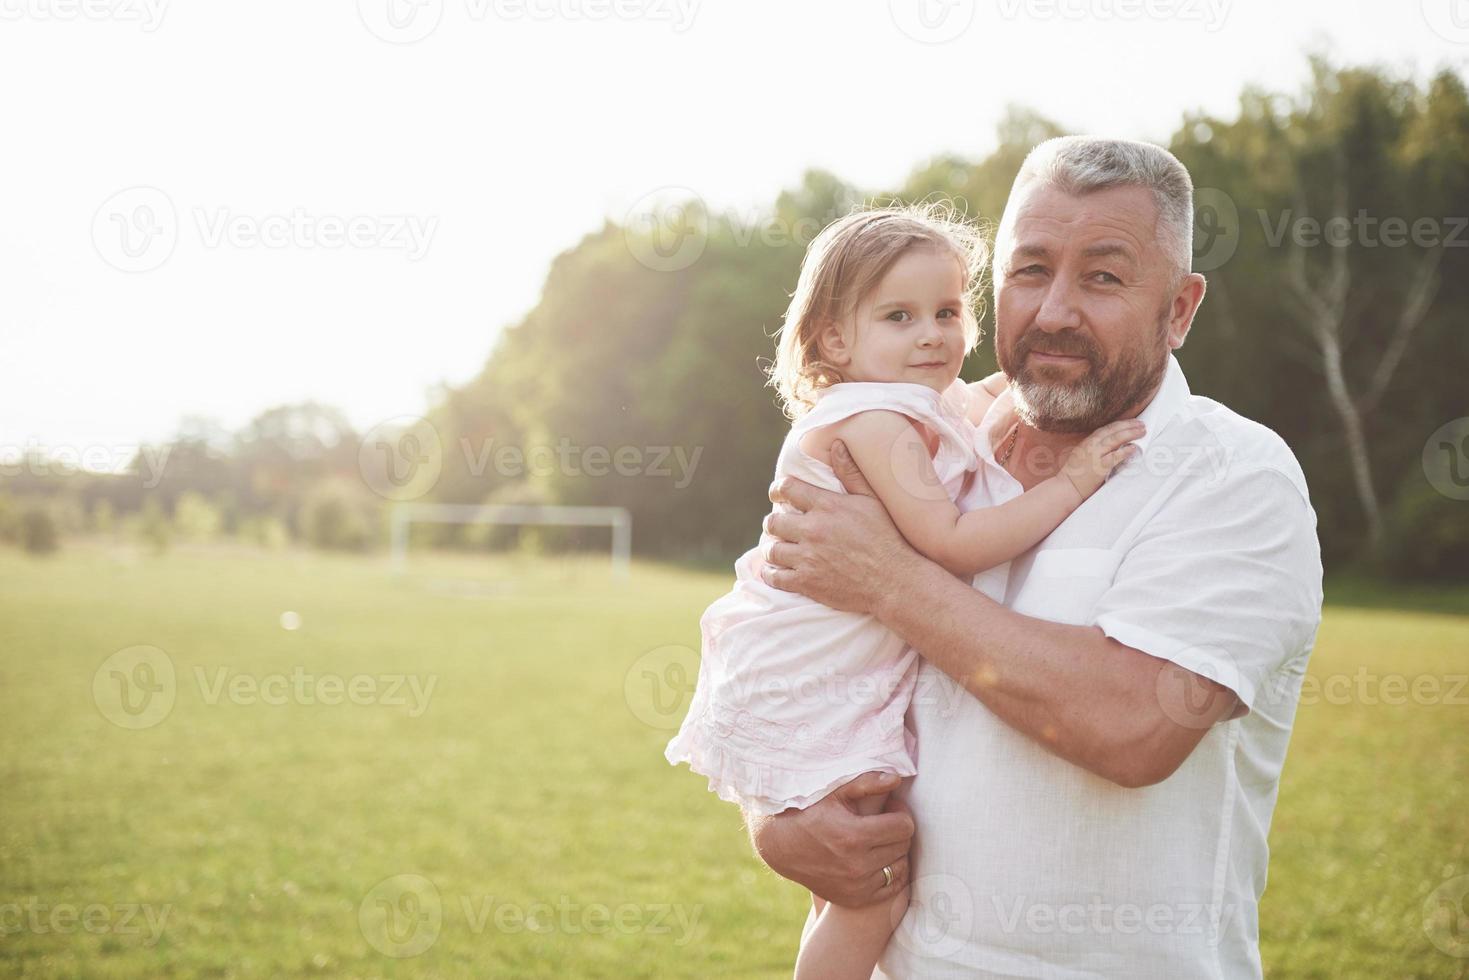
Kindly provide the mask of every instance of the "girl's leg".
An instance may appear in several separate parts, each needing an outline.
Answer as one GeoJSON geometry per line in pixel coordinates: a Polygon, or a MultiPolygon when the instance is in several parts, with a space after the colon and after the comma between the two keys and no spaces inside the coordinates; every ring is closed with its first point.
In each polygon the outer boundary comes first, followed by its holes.
{"type": "MultiPolygon", "coordinates": [[[[908,908],[909,890],[905,888],[890,901],[859,909],[846,908],[826,902],[812,894],[814,920],[809,917],[795,968],[795,980],[869,980],[893,931],[908,908]]],[[[858,805],[860,814],[869,815],[882,812],[887,795],[864,798],[858,805]]]]}

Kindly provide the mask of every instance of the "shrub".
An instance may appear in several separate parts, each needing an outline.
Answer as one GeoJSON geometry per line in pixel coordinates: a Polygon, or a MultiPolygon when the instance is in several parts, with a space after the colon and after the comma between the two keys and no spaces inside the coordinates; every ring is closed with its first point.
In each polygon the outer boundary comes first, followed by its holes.
{"type": "Polygon", "coordinates": [[[57,522],[49,509],[39,505],[33,505],[25,509],[20,515],[20,537],[23,548],[33,554],[48,554],[58,549],[59,537],[57,522]]]}

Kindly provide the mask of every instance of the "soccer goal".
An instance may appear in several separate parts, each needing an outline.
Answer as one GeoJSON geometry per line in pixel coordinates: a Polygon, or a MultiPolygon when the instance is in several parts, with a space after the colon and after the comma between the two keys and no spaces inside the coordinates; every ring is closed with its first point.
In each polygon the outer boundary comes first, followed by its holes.
{"type": "Polygon", "coordinates": [[[631,514],[626,508],[540,505],[468,505],[429,503],[399,503],[393,509],[391,519],[391,561],[394,569],[401,570],[406,562],[410,526],[415,523],[485,524],[596,527],[609,527],[612,533],[611,556],[614,574],[620,578],[627,575],[630,562],[631,536],[631,514]]]}

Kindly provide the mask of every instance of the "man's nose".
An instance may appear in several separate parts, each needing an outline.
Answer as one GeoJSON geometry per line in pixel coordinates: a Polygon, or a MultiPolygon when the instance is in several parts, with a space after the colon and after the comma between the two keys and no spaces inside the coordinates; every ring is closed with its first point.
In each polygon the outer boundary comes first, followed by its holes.
{"type": "Polygon", "coordinates": [[[1081,322],[1078,300],[1074,286],[1057,276],[1050,282],[1034,320],[1034,326],[1050,332],[1078,328],[1081,322]]]}

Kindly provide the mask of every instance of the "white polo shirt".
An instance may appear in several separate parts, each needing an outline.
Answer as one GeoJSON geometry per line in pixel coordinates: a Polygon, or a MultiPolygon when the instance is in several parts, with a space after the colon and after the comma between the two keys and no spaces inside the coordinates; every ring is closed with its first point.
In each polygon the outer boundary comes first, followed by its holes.
{"type": "MultiPolygon", "coordinates": [[[[924,662],[909,719],[918,737],[918,774],[905,791],[918,827],[912,851],[912,903],[873,976],[891,978],[1259,978],[1257,902],[1266,884],[1267,837],[1300,689],[1320,617],[1322,572],[1313,513],[1298,462],[1278,435],[1207,398],[1192,396],[1177,360],[1170,355],[1164,382],[1141,416],[1148,426],[1142,450],[1034,551],[976,578],[975,586],[1018,613],[1063,623],[1095,625],[1120,642],[1225,684],[1244,702],[1234,718],[1216,723],[1174,775],[1154,786],[1128,790],[1065,761],[1003,722],[942,672],[924,662]]],[[[1001,503],[1021,493],[1020,484],[994,462],[989,431],[1002,421],[998,406],[981,424],[981,470],[964,509],[1001,503]]],[[[1192,718],[1183,697],[1203,698],[1203,687],[1159,691],[1170,714],[1185,724],[1192,718]]]]}

